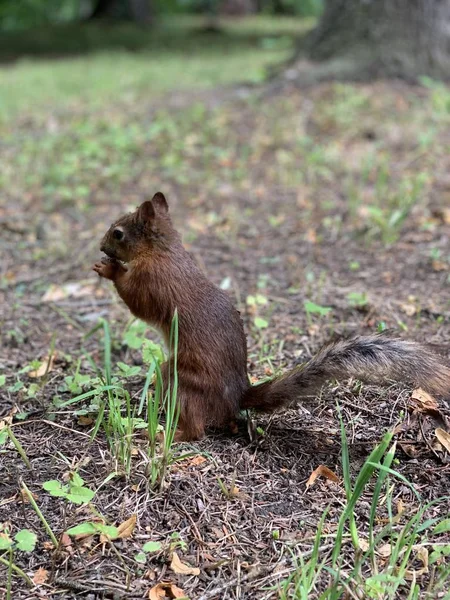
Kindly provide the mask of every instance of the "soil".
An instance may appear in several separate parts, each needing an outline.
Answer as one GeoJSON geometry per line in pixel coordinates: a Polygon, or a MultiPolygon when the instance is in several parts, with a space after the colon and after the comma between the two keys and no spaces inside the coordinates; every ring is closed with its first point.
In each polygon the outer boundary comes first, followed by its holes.
{"type": "MultiPolygon", "coordinates": [[[[365,225],[364,201],[352,216],[339,165],[327,173],[309,172],[302,183],[280,183],[274,174],[281,147],[269,139],[262,140],[258,157],[249,161],[244,183],[228,183],[223,173],[217,173],[217,186],[205,190],[198,178],[184,185],[161,174],[151,182],[144,172],[113,190],[101,189],[89,197],[89,210],[79,211],[76,202],[63,203],[48,214],[42,211],[44,191],[21,198],[7,197],[1,209],[1,330],[0,367],[8,383],[1,389],[0,420],[13,416],[13,431],[32,465],[29,469],[9,441],[0,452],[0,521],[14,532],[24,527],[37,532],[39,552],[15,552],[15,563],[33,576],[40,569],[47,571],[45,583],[32,591],[20,578],[13,577],[13,598],[144,598],[158,581],[176,583],[191,599],[277,598],[276,585],[292,571],[292,553],[310,551],[317,524],[327,506],[326,532],[333,532],[344,501],[338,402],[349,441],[352,474],[356,476],[369,453],[387,431],[396,428],[396,470],[409,480],[424,502],[445,497],[450,487],[450,456],[436,441],[434,431],[450,414],[447,404],[440,402],[440,421],[419,409],[406,386],[375,387],[351,382],[329,383],[318,397],[274,416],[252,416],[253,433],[250,437],[244,419],[236,436],[213,431],[202,441],[179,448],[190,455],[173,466],[163,492],[149,491],[141,449],[146,438],[137,431],[132,475],[126,478],[110,453],[102,430],[90,444],[91,423],[82,422],[71,406],[55,411],[50,403],[67,375],[72,375],[83,352],[101,366],[103,346],[98,335],[85,336],[101,317],[107,317],[119,338],[130,316],[107,282],[97,281],[90,269],[99,256],[98,245],[102,232],[123,208],[160,188],[167,194],[174,219],[194,254],[216,285],[230,280],[229,290],[242,312],[249,335],[249,371],[255,379],[304,361],[334,335],[373,332],[381,322],[403,337],[432,343],[446,356],[450,347],[449,262],[449,155],[436,149],[448,147],[449,133],[442,128],[438,133],[425,201],[418,203],[399,230],[399,238],[388,245],[365,225]],[[21,491],[22,480],[28,486],[57,537],[70,527],[95,517],[89,507],[77,506],[43,492],[42,482],[63,479],[75,469],[95,492],[95,508],[109,524],[119,524],[136,514],[134,536],[111,543],[92,537],[72,543],[63,535],[59,549],[54,551],[38,518],[21,491]],[[200,569],[200,575],[174,574],[166,552],[148,558],[145,569],[133,560],[146,540],[164,541],[176,532],[186,545],[178,550],[183,562],[200,569]],[[32,361],[47,356],[54,338],[56,355],[43,387],[31,398],[26,391],[35,380],[18,372],[32,361]],[[248,295],[262,293],[270,303],[260,310],[270,325],[263,331],[254,327],[254,309],[244,302],[248,295]],[[52,301],[42,300],[51,283],[58,287],[75,281],[81,294],[52,301]],[[326,465],[340,477],[337,483],[320,477],[308,488],[307,480],[318,465],[326,465]],[[310,300],[333,309],[328,316],[306,315],[303,301],[310,300]],[[352,306],[348,293],[366,294],[364,306],[352,306]],[[67,250],[61,257],[52,245],[55,234],[67,250]],[[9,391],[18,377],[26,384],[20,391],[9,391]]],[[[383,140],[399,174],[414,173],[423,159],[409,136],[405,105],[422,102],[425,92],[399,84],[382,82],[359,88],[372,100],[351,132],[344,126],[337,131],[313,107],[334,97],[331,83],[302,91],[283,89],[283,97],[246,98],[228,93],[202,99],[208,110],[223,110],[229,128],[247,144],[258,128],[263,130],[289,106],[287,129],[302,115],[309,135],[325,143],[336,139],[345,169],[358,164],[361,149],[383,140]],[[389,114],[390,131],[380,115],[389,114]]],[[[418,502],[408,485],[396,481],[394,496],[413,515],[418,502]]],[[[371,485],[355,509],[360,532],[367,531],[371,485]]],[[[112,361],[139,362],[139,354],[116,343],[112,361]]],[[[450,501],[441,499],[429,510],[433,517],[449,515],[450,501]]],[[[142,388],[142,376],[129,383],[134,399],[142,388]]],[[[155,108],[148,106],[140,118],[147,118],[155,108]]],[[[366,186],[370,190],[376,185],[369,175],[366,186]]],[[[308,167],[299,160],[298,169],[307,173],[308,167]]],[[[0,565],[2,582],[7,570],[0,565]]],[[[84,358],[81,370],[90,370],[84,358]]],[[[6,143],[5,154],[15,150],[6,143]]]]}

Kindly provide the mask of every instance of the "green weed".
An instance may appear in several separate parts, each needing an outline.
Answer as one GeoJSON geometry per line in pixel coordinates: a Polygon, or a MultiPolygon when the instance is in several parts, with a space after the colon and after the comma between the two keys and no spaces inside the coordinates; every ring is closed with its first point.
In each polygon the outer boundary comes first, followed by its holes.
{"type": "MultiPolygon", "coordinates": [[[[73,378],[66,379],[67,391],[79,391],[79,385],[92,388],[62,403],[58,398],[58,408],[88,400],[92,403],[85,409],[77,410],[78,415],[96,411],[97,415],[91,435],[91,440],[97,435],[100,429],[105,433],[111,453],[127,475],[131,474],[133,450],[133,437],[136,430],[147,428],[148,438],[147,454],[148,458],[147,473],[151,487],[163,486],[168,469],[173,460],[178,460],[173,453],[173,444],[179,416],[179,406],[177,400],[178,384],[177,363],[178,341],[178,317],[176,313],[171,324],[169,355],[167,362],[167,379],[163,381],[161,365],[165,357],[161,347],[145,337],[147,326],[139,322],[130,325],[124,335],[124,342],[131,348],[141,351],[143,361],[148,367],[138,406],[133,403],[129,392],[120,381],[124,379],[137,376],[141,371],[140,367],[131,366],[121,362],[117,362],[117,368],[112,364],[111,353],[112,342],[109,325],[105,320],[101,321],[103,334],[104,356],[103,370],[99,370],[94,363],[90,361],[97,376],[79,375],[80,360],[73,378]],[[160,414],[163,409],[165,413],[164,425],[160,425],[160,414]],[[154,389],[149,391],[153,381],[154,389]]],[[[97,331],[97,326],[91,333],[97,331]]]]}
{"type": "Polygon", "coordinates": [[[14,573],[22,578],[26,582],[29,587],[33,587],[33,583],[29,576],[14,562],[14,551],[29,552],[33,552],[37,541],[37,537],[35,533],[27,529],[20,530],[15,534],[14,538],[10,537],[10,531],[6,528],[0,527],[0,563],[7,567],[6,596],[6,600],[11,600],[12,573],[14,573]]]}
{"type": "Polygon", "coordinates": [[[392,443],[392,433],[387,433],[380,444],[372,451],[356,478],[352,481],[346,433],[341,419],[342,467],[346,501],[339,518],[335,534],[325,533],[325,526],[328,522],[328,508],[323,514],[318,524],[311,550],[305,553],[292,551],[294,568],[289,576],[278,584],[277,590],[279,599],[305,600],[312,597],[322,600],[339,600],[350,597],[377,600],[394,600],[400,596],[411,599],[449,597],[446,587],[450,573],[450,565],[446,557],[450,556],[450,543],[440,536],[450,531],[450,519],[425,518],[426,513],[436,501],[423,505],[414,487],[401,475],[392,469],[397,444],[392,443]],[[394,486],[390,477],[399,479],[410,488],[419,501],[419,507],[411,517],[407,518],[393,510],[394,486]],[[355,508],[376,475],[371,494],[368,533],[362,533],[355,518],[355,508]],[[430,573],[429,583],[423,587],[418,583],[423,573],[430,573]],[[388,520],[378,518],[379,510],[385,504],[388,516],[388,520]],[[343,547],[353,545],[353,553],[350,561],[348,549],[344,554],[343,547]],[[329,538],[332,542],[331,546],[326,543],[329,538]],[[328,581],[324,590],[324,581],[328,581]]]}
{"type": "Polygon", "coordinates": [[[70,474],[70,478],[68,484],[62,484],[56,480],[50,480],[43,483],[43,488],[50,493],[50,495],[57,497],[61,497],[77,505],[81,505],[89,503],[95,495],[95,492],[84,485],[84,481],[78,473],[75,472],[70,474]]]}

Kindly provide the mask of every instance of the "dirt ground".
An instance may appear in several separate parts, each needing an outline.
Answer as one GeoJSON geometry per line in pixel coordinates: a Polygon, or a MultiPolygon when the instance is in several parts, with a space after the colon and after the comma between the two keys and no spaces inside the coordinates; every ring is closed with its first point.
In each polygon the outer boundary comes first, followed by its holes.
{"type": "MultiPolygon", "coordinates": [[[[38,553],[15,553],[16,564],[30,574],[47,570],[46,582],[31,591],[20,578],[13,577],[13,598],[144,598],[158,581],[172,581],[192,599],[277,598],[276,584],[292,570],[292,552],[309,552],[320,516],[329,505],[325,531],[332,533],[346,497],[342,485],[320,478],[309,488],[305,485],[316,466],[325,465],[342,477],[338,402],[349,440],[352,473],[356,474],[383,433],[396,427],[396,470],[409,480],[425,502],[446,496],[450,483],[450,455],[435,439],[436,419],[419,411],[407,386],[381,388],[349,382],[330,383],[315,400],[273,416],[254,416],[259,434],[251,441],[244,421],[236,437],[213,431],[203,441],[180,448],[194,454],[172,467],[167,487],[156,495],[148,489],[142,458],[137,450],[130,479],[124,476],[110,454],[102,430],[90,445],[91,426],[71,406],[59,410],[51,403],[55,395],[68,400],[70,392],[60,391],[66,377],[74,374],[80,356],[82,373],[91,371],[85,352],[101,365],[102,345],[99,335],[85,336],[102,316],[108,318],[117,341],[113,348],[113,360],[139,364],[139,355],[119,342],[130,316],[107,282],[97,281],[91,269],[102,233],[114,218],[160,188],[168,197],[173,217],[191,251],[214,282],[226,286],[242,312],[248,332],[250,374],[256,379],[306,360],[334,335],[374,332],[381,323],[403,337],[429,342],[449,357],[450,339],[450,152],[450,127],[434,91],[381,82],[368,86],[323,85],[304,91],[289,88],[270,96],[241,91],[169,98],[165,107],[142,104],[125,118],[122,105],[103,113],[58,114],[47,120],[19,121],[1,143],[2,162],[9,182],[0,210],[0,313],[1,331],[0,368],[7,381],[1,389],[0,420],[15,414],[13,430],[32,465],[29,469],[9,441],[0,450],[0,523],[8,523],[12,532],[25,527],[38,533],[38,553]],[[159,122],[152,137],[139,139],[117,178],[105,171],[108,159],[100,159],[89,173],[89,158],[81,147],[79,167],[88,182],[80,197],[74,186],[68,198],[50,186],[49,173],[72,144],[80,144],[75,127],[85,122],[88,139],[96,140],[95,124],[108,119],[119,127],[131,122],[142,131],[159,122]],[[20,494],[22,480],[27,484],[56,535],[92,517],[92,508],[77,506],[45,493],[41,484],[76,469],[95,494],[95,509],[112,525],[137,515],[134,537],[104,544],[93,538],[53,550],[37,516],[20,494]],[[175,532],[184,542],[179,551],[184,563],[200,568],[200,575],[174,574],[164,552],[148,558],[145,568],[133,559],[146,540],[165,541],[175,532]],[[47,355],[55,339],[55,359],[44,386],[29,388],[36,380],[20,370],[47,355]],[[70,281],[77,285],[58,299],[44,299],[51,285],[57,290],[70,281]],[[327,315],[307,313],[303,305],[306,300],[332,309],[327,315]],[[245,300],[258,293],[269,302],[256,308],[245,300]],[[267,328],[255,327],[255,312],[269,323],[267,328]],[[399,221],[387,222],[394,211],[406,209],[399,221]],[[405,209],[403,197],[416,195],[416,201],[405,209]],[[219,479],[234,492],[227,498],[219,484],[219,479]],[[49,147],[49,136],[60,139],[49,147]]],[[[408,486],[397,480],[393,496],[412,514],[417,500],[408,486]]],[[[355,516],[362,533],[368,521],[370,489],[357,507],[355,516]]],[[[432,515],[445,517],[450,511],[449,500],[440,500],[431,509],[432,515]]],[[[135,398],[142,388],[142,376],[129,383],[135,398]]],[[[450,416],[449,407],[441,403],[441,417],[450,416]]],[[[136,450],[146,441],[137,431],[136,450]]],[[[5,581],[6,570],[0,564],[0,579],[5,581]]]]}

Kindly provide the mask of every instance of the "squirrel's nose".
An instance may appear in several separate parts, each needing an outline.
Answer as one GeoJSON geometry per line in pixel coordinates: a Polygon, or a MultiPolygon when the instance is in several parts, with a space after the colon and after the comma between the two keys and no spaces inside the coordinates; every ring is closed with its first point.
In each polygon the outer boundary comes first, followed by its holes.
{"type": "Polygon", "coordinates": [[[105,248],[106,248],[105,244],[102,243],[100,246],[100,250],[101,252],[105,252],[105,248]]]}

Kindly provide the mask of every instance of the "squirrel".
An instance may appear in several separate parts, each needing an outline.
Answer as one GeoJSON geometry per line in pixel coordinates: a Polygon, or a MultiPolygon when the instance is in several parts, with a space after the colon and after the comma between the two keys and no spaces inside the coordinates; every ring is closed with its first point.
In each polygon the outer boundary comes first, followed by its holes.
{"type": "MultiPolygon", "coordinates": [[[[101,277],[112,280],[119,295],[133,314],[161,331],[168,346],[172,318],[178,310],[178,399],[180,410],[176,439],[181,442],[201,439],[208,427],[223,428],[233,423],[240,409],[253,409],[268,412],[291,405],[302,398],[316,393],[327,380],[355,378],[364,382],[383,385],[393,382],[409,383],[444,398],[450,395],[450,369],[438,355],[425,345],[377,334],[343,339],[328,343],[310,360],[275,378],[256,385],[250,384],[247,372],[247,346],[242,319],[227,294],[208,279],[182,244],[180,235],[173,226],[164,194],[158,192],[149,200],[144,201],[135,211],[120,218],[112,224],[102,239],[100,250],[107,255],[92,268],[101,277]]],[[[162,368],[163,380],[168,371],[167,362],[162,368]]]]}

